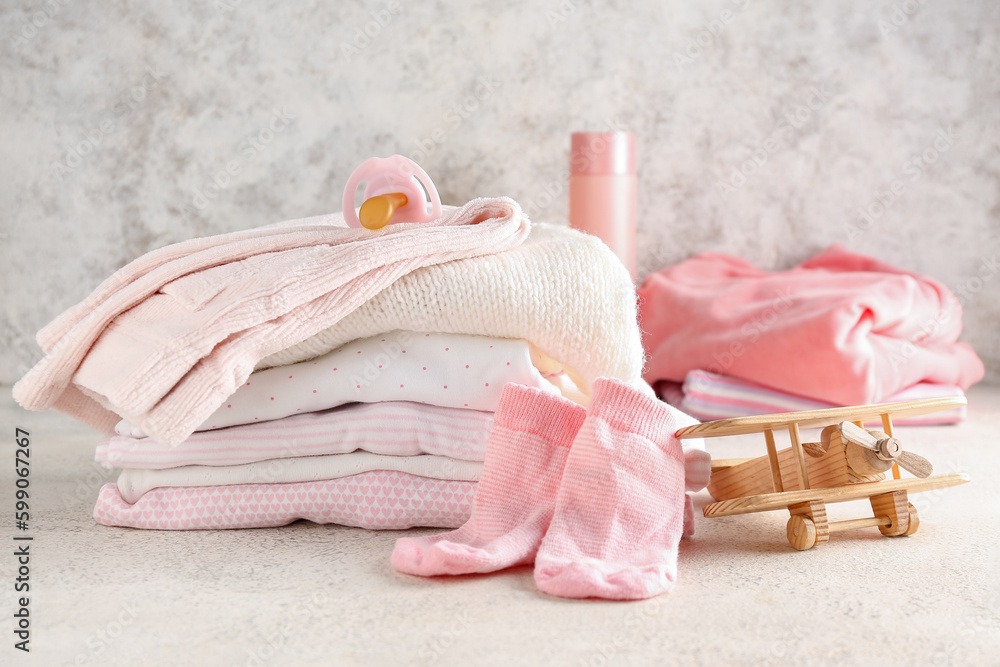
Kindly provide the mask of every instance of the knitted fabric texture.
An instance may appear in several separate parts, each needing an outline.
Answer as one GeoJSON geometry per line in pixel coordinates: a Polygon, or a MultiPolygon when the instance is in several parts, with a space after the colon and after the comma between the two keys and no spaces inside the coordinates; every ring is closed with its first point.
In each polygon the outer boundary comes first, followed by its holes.
{"type": "Polygon", "coordinates": [[[556,361],[588,397],[592,382],[600,376],[617,378],[652,396],[641,376],[644,357],[637,321],[635,290],[627,270],[600,239],[569,228],[533,221],[529,237],[520,245],[508,251],[424,267],[400,278],[336,324],[305,341],[264,359],[258,367],[283,365],[319,356],[350,341],[397,329],[526,339],[546,356],[556,361]]]}
{"type": "Polygon", "coordinates": [[[509,383],[505,388],[496,414],[479,485],[476,492],[469,521],[456,530],[444,534],[398,539],[391,558],[392,565],[401,572],[422,576],[451,575],[492,572],[512,566],[531,563],[551,519],[564,464],[571,444],[586,415],[584,408],[567,400],[535,389],[509,383]]]}
{"type": "Polygon", "coordinates": [[[130,420],[165,444],[178,444],[244,381],[261,358],[299,342],[331,325],[402,275],[427,264],[506,250],[523,242],[530,228],[516,203],[508,199],[479,199],[447,212],[435,223],[393,225],[374,231],[344,227],[342,215],[282,224],[247,232],[194,240],[147,254],[118,271],[86,299],[40,332],[39,343],[49,352],[14,388],[14,397],[28,410],[54,407],[107,432],[114,425],[114,413],[130,420]]]}
{"type": "Polygon", "coordinates": [[[67,311],[39,333],[38,342],[48,353],[14,388],[14,397],[24,408],[39,410],[54,407],[107,433],[124,417],[165,445],[183,442],[257,368],[296,362],[324,354],[349,341],[395,329],[488,335],[529,340],[545,356],[557,360],[585,394],[597,376],[614,377],[649,392],[641,377],[643,354],[636,318],[634,290],[626,270],[598,239],[564,228],[529,224],[516,202],[506,198],[477,199],[431,223],[392,225],[377,231],[345,228],[340,213],[181,243],[145,255],[114,274],[81,303],[67,311]]]}
{"type": "Polygon", "coordinates": [[[674,433],[678,426],[676,409],[643,395],[613,379],[600,378],[595,384],[593,400],[569,452],[555,501],[554,514],[536,555],[534,577],[539,590],[553,595],[572,598],[643,599],[669,591],[675,582],[678,545],[684,529],[686,507],[684,453],[674,433]]]}

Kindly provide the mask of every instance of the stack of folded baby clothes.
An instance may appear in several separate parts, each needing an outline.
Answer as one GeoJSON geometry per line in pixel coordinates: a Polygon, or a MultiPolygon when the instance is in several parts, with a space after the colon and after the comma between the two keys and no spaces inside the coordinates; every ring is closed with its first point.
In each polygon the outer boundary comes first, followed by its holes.
{"type": "Polygon", "coordinates": [[[450,525],[465,518],[484,459],[487,439],[502,387],[509,381],[558,394],[558,389],[536,370],[526,341],[472,335],[395,331],[351,342],[315,359],[257,371],[193,434],[174,448],[165,448],[127,420],[116,425],[116,435],[100,443],[96,456],[104,466],[124,468],[116,484],[103,488],[94,513],[100,523],[150,528],[228,528],[282,525],[299,518],[370,528],[404,528],[416,525],[450,525]],[[165,506],[183,511],[151,511],[165,506]]]}
{"type": "Polygon", "coordinates": [[[492,418],[504,384],[513,382],[558,394],[556,386],[544,378],[533,363],[527,341],[461,334],[421,333],[399,330],[351,342],[312,360],[257,371],[189,437],[174,448],[164,448],[129,421],[119,422],[114,436],[99,444],[97,458],[104,466],[124,468],[117,484],[104,487],[94,513],[100,523],[151,528],[226,528],[282,525],[299,518],[370,528],[404,528],[416,525],[451,525],[466,518],[484,457],[492,418]],[[176,508],[181,511],[156,512],[152,508],[176,508]]]}
{"type": "MultiPolygon", "coordinates": [[[[634,290],[626,270],[599,240],[566,228],[529,222],[510,198],[489,198],[446,209],[438,221],[390,225],[377,231],[347,228],[340,213],[170,245],[131,262],[38,334],[46,355],[14,388],[15,398],[27,409],[59,409],[109,434],[96,449],[98,462],[124,471],[100,492],[94,517],[103,524],[162,529],[262,527],[287,524],[299,518],[368,528],[455,527],[467,520],[502,388],[511,382],[585,403],[598,377],[616,378],[651,396],[641,376],[643,353],[636,318],[634,290]]],[[[689,458],[702,480],[705,457],[689,458]]]]}
{"type": "MultiPolygon", "coordinates": [[[[962,330],[961,302],[940,282],[834,245],[798,266],[783,272],[768,273],[740,259],[716,253],[704,253],[650,275],[639,291],[644,342],[650,358],[644,376],[666,400],[701,418],[712,419],[768,413],[963,395],[964,390],[983,377],[984,366],[970,346],[957,340],[962,330]]],[[[964,418],[964,408],[921,418],[914,423],[946,423],[964,418]]]]}

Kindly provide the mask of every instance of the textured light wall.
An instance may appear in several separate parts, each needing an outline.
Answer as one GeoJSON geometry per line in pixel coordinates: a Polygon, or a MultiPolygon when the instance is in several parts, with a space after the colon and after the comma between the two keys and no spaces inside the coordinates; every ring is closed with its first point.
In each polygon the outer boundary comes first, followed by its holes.
{"type": "Polygon", "coordinates": [[[370,155],[406,154],[418,159],[436,182],[446,204],[500,193],[518,199],[537,220],[566,221],[569,132],[618,127],[636,132],[639,146],[640,275],[704,250],[734,253],[768,269],[786,268],[833,242],[936,277],[960,294],[965,306],[965,337],[985,359],[990,379],[1000,379],[1000,202],[1000,6],[992,2],[782,2],[765,0],[505,3],[485,2],[289,2],[105,3],[37,0],[0,8],[0,128],[0,179],[3,315],[0,337],[0,381],[12,382],[40,356],[33,333],[130,259],[166,243],[340,209],[341,189],[352,168],[370,155]]]}

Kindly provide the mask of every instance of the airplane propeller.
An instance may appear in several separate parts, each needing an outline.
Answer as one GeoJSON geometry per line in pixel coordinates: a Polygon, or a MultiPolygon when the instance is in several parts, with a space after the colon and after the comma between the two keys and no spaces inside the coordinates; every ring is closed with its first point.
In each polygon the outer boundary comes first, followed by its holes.
{"type": "Polygon", "coordinates": [[[846,421],[839,424],[839,429],[843,440],[863,448],[873,451],[878,458],[884,461],[896,463],[915,476],[921,478],[927,478],[932,472],[932,464],[926,459],[918,455],[903,450],[901,443],[898,439],[891,437],[880,438],[850,422],[846,421]]]}

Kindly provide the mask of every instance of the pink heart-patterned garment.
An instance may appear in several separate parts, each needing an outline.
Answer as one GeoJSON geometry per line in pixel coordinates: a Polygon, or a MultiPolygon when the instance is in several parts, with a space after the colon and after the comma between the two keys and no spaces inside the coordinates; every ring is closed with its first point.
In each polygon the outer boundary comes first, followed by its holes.
{"type": "Polygon", "coordinates": [[[331,523],[368,529],[404,529],[418,526],[452,528],[462,525],[470,516],[476,482],[432,479],[395,471],[373,471],[338,479],[312,482],[277,484],[252,484],[206,487],[169,487],[150,490],[131,506],[122,499],[115,484],[107,484],[101,489],[94,512],[94,519],[102,525],[163,530],[225,529],[274,527],[286,525],[300,519],[321,523],[331,523]]]}

